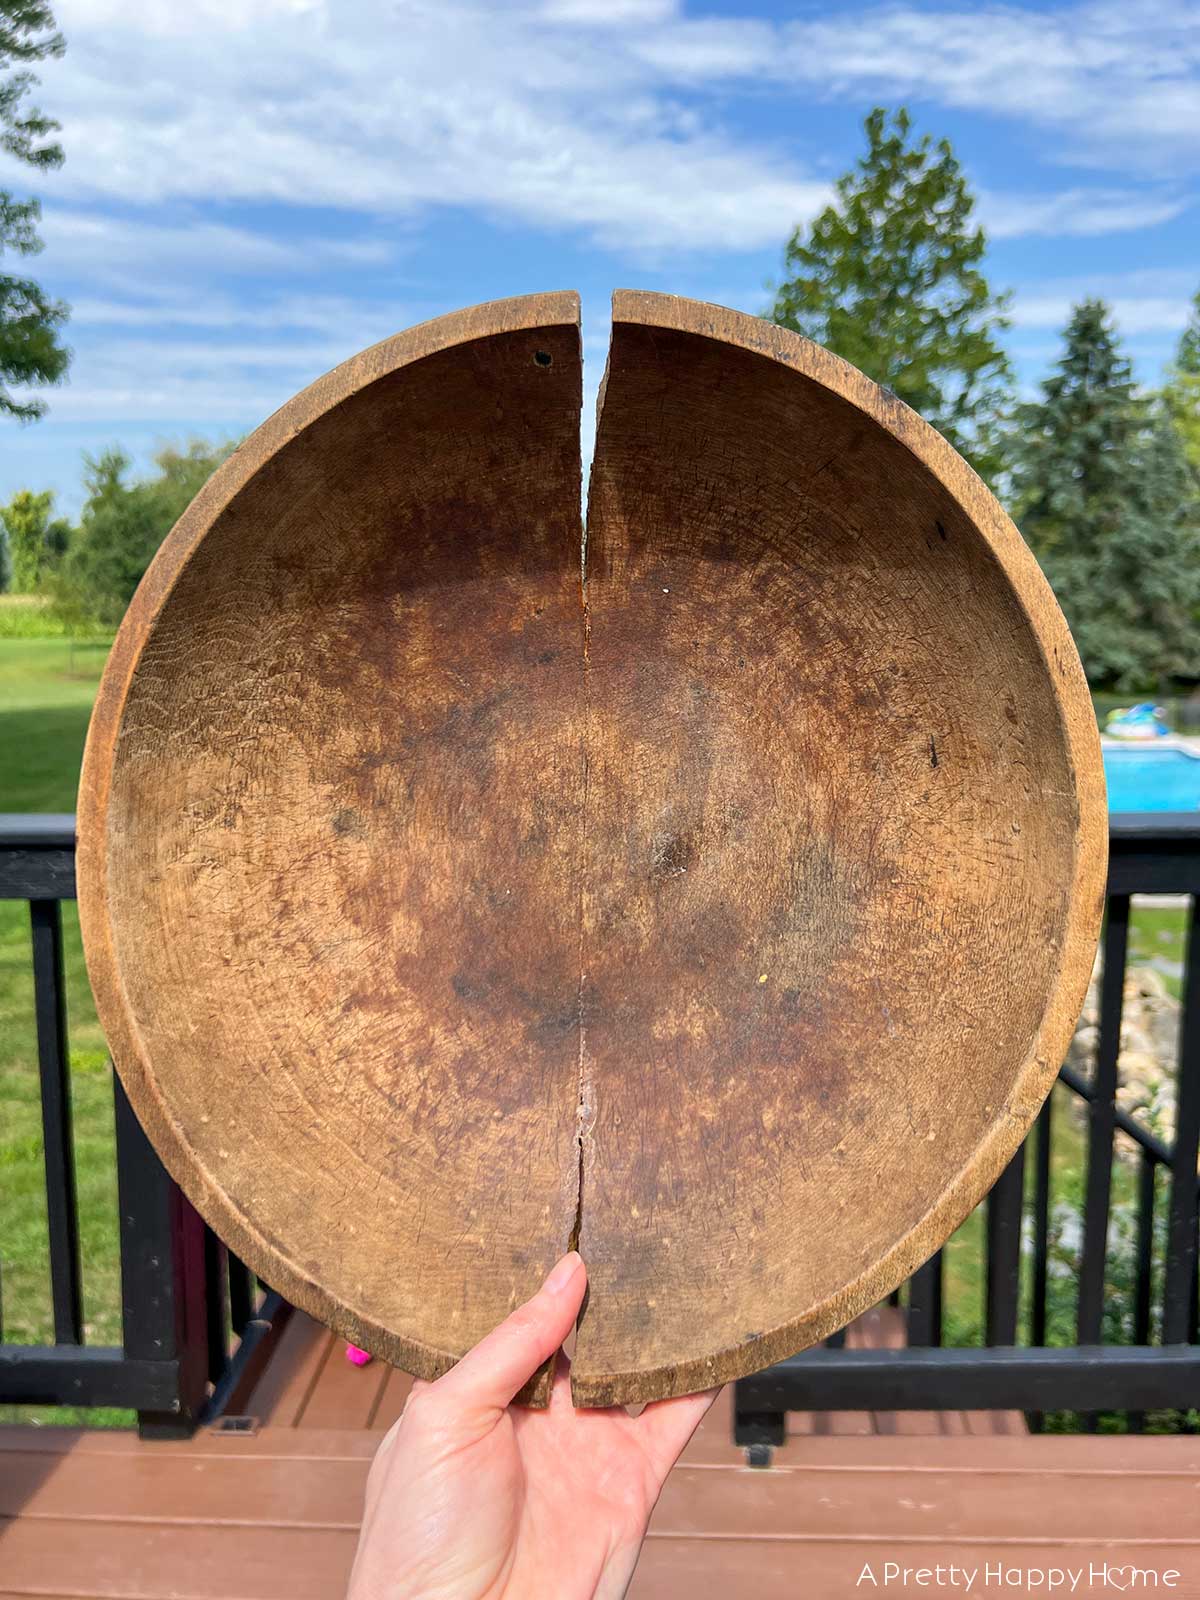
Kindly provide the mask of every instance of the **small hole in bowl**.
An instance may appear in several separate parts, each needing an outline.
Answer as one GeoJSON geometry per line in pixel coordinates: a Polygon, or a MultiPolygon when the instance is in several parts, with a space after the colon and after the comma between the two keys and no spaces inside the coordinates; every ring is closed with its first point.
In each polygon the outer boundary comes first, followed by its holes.
{"type": "Polygon", "coordinates": [[[547,368],[551,366],[552,362],[552,356],[547,352],[538,350],[534,355],[533,359],[535,364],[543,368],[547,368]]]}

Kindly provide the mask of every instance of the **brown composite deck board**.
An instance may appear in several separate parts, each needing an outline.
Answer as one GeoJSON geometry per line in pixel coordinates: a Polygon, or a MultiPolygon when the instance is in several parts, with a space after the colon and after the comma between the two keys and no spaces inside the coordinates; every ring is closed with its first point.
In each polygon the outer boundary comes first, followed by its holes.
{"type": "Polygon", "coordinates": [[[297,1425],[324,1365],[333,1336],[303,1312],[293,1311],[267,1367],[246,1404],[248,1412],[281,1426],[292,1427],[297,1425]]]}
{"type": "Polygon", "coordinates": [[[380,1441],[373,1433],[323,1429],[301,1430],[272,1426],[253,1434],[226,1434],[214,1428],[201,1429],[191,1440],[159,1440],[149,1446],[130,1431],[0,1426],[0,1460],[9,1450],[59,1456],[72,1452],[101,1457],[140,1455],[152,1447],[155,1459],[165,1461],[178,1456],[215,1461],[248,1458],[354,1462],[372,1459],[380,1441]]]}
{"type": "MultiPolygon", "coordinates": [[[[797,1600],[797,1596],[828,1597],[869,1593],[904,1593],[895,1583],[890,1590],[856,1585],[865,1562],[873,1561],[879,1573],[886,1553],[853,1541],[806,1544],[802,1549],[794,1544],[747,1539],[723,1541],[648,1539],[629,1593],[629,1600],[695,1600],[698,1595],[733,1600],[797,1600]]],[[[970,1564],[998,1561],[1015,1568],[1088,1563],[1088,1559],[1069,1547],[1023,1544],[975,1548],[970,1564]]],[[[1177,1568],[1184,1575],[1174,1593],[1193,1597],[1200,1593],[1200,1563],[1195,1548],[1160,1552],[1158,1565],[1177,1568]]],[[[913,1567],[935,1567],[952,1559],[944,1542],[905,1546],[903,1563],[913,1567]]],[[[1146,1547],[1116,1542],[1095,1551],[1095,1558],[1119,1565],[1130,1561],[1147,1564],[1146,1547]]],[[[1076,1593],[1099,1593],[1082,1587],[1076,1593]]],[[[992,1593],[1016,1592],[993,1588],[992,1593]]]]}
{"type": "Polygon", "coordinates": [[[393,1368],[388,1368],[386,1380],[379,1394],[374,1412],[368,1421],[368,1427],[379,1432],[385,1432],[399,1419],[413,1382],[409,1375],[393,1368]]]}
{"type": "Polygon", "coordinates": [[[96,1458],[76,1452],[63,1457],[30,1493],[27,1485],[36,1478],[38,1457],[7,1451],[0,1459],[0,1516],[161,1523],[358,1528],[368,1461],[325,1461],[263,1458],[258,1456],[162,1460],[147,1452],[122,1459],[119,1469],[98,1472],[96,1458]]]}
{"type": "MultiPolygon", "coordinates": [[[[847,1563],[891,1559],[914,1565],[1002,1560],[1011,1565],[1137,1560],[1177,1566],[1187,1579],[1200,1578],[1200,1541],[1193,1535],[1196,1480],[1152,1473],[1133,1484],[1122,1474],[947,1472],[851,1472],[830,1480],[818,1470],[759,1472],[682,1467],[669,1482],[652,1526],[639,1582],[661,1581],[664,1597],[674,1591],[664,1586],[703,1569],[711,1582],[728,1570],[730,1587],[699,1592],[750,1596],[760,1578],[827,1593],[818,1584],[846,1583],[847,1563]]],[[[53,1504],[53,1487],[45,1483],[0,1543],[6,1579],[13,1593],[154,1597],[177,1594],[183,1600],[269,1600],[340,1592],[351,1556],[365,1461],[330,1476],[316,1462],[245,1462],[265,1478],[247,1507],[244,1475],[222,1471],[226,1508],[195,1504],[190,1515],[152,1520],[172,1493],[186,1504],[197,1491],[185,1461],[176,1461],[174,1472],[140,1508],[142,1518],[41,1514],[37,1496],[53,1504]],[[331,1491],[338,1503],[321,1505],[322,1527],[306,1526],[303,1519],[331,1491]],[[328,1520],[345,1512],[346,1524],[331,1528],[328,1520]]],[[[145,1483],[128,1480],[110,1486],[136,1504],[145,1483]]],[[[67,1495],[92,1492],[71,1482],[67,1495]]]]}
{"type": "Polygon", "coordinates": [[[1112,1535],[1160,1543],[1187,1537],[1200,1548],[1196,1483],[1149,1474],[1138,1480],[1139,1501],[1136,1519],[1130,1515],[1129,1481],[1117,1476],[1085,1481],[1068,1475],[964,1473],[947,1470],[924,1474],[855,1472],[754,1473],[736,1468],[710,1470],[680,1466],[667,1482],[651,1527],[657,1535],[866,1540],[897,1547],[911,1539],[944,1539],[947,1543],[993,1541],[1011,1535],[1029,1542],[1094,1544],[1112,1535]]]}
{"type": "Polygon", "coordinates": [[[137,1600],[317,1600],[329,1600],[344,1592],[356,1542],[356,1533],[216,1525],[186,1527],[175,1524],[132,1525],[128,1523],[54,1522],[21,1519],[5,1530],[0,1548],[5,1582],[17,1596],[70,1595],[137,1600]]]}
{"type": "Polygon", "coordinates": [[[345,1340],[331,1338],[324,1361],[311,1392],[294,1425],[299,1428],[332,1428],[358,1431],[368,1428],[392,1368],[382,1361],[374,1361],[363,1367],[356,1367],[345,1358],[345,1340]]]}
{"type": "Polygon", "coordinates": [[[880,1435],[912,1436],[917,1435],[938,1435],[946,1433],[964,1433],[970,1431],[965,1420],[965,1413],[956,1412],[914,1411],[875,1412],[871,1414],[874,1420],[874,1431],[880,1435]]]}
{"type": "MultiPolygon", "coordinates": [[[[776,1453],[774,1471],[862,1472],[918,1474],[941,1470],[1060,1474],[1083,1478],[1125,1477],[1144,1474],[1200,1480],[1200,1436],[1104,1436],[1066,1435],[982,1436],[932,1437],[920,1440],[902,1436],[834,1437],[791,1443],[776,1453]]],[[[0,1457],[12,1451],[58,1457],[71,1452],[115,1458],[152,1452],[155,1460],[202,1457],[217,1462],[231,1457],[353,1462],[371,1459],[379,1443],[378,1434],[268,1427],[253,1435],[225,1435],[208,1428],[191,1440],[144,1443],[127,1431],[0,1425],[0,1457]]],[[[742,1455],[725,1439],[710,1436],[721,1465],[742,1468],[742,1455]]],[[[703,1428],[689,1447],[685,1460],[705,1437],[703,1428]]],[[[719,1417],[720,1398],[709,1417],[719,1417]]],[[[112,1462],[102,1470],[117,1470],[112,1462]]]]}
{"type": "MultiPolygon", "coordinates": [[[[1017,1413],[818,1413],[792,1415],[788,1439],[768,1471],[750,1470],[732,1443],[732,1389],[725,1389],[703,1422],[664,1489],[632,1588],[633,1600],[781,1600],[853,1593],[864,1563],[1078,1565],[1094,1560],[1177,1568],[1184,1576],[1175,1593],[1200,1597],[1200,1439],[1027,1435],[1017,1413]]],[[[384,1431],[399,1415],[411,1380],[380,1362],[359,1370],[345,1362],[343,1343],[297,1313],[247,1408],[262,1424],[253,1435],[204,1429],[191,1441],[142,1443],[132,1433],[32,1427],[0,1428],[0,1600],[325,1600],[345,1592],[369,1463],[384,1431]]],[[[851,1331],[851,1343],[893,1343],[904,1327],[892,1308],[880,1307],[851,1331]]]]}
{"type": "MultiPolygon", "coordinates": [[[[846,1436],[797,1438],[777,1454],[778,1467],[764,1472],[740,1467],[715,1406],[711,1428],[701,1432],[663,1491],[633,1595],[741,1596],[847,1593],[866,1560],[892,1559],[919,1566],[957,1558],[1031,1565],[1110,1559],[1177,1566],[1189,1583],[1175,1592],[1200,1593],[1200,1535],[1194,1510],[1200,1497],[1200,1447],[1191,1439],[846,1436]]],[[[352,1555],[363,1484],[377,1434],[268,1427],[254,1437],[208,1433],[189,1444],[142,1444],[131,1438],[24,1428],[0,1435],[0,1513],[10,1518],[0,1536],[0,1570],[11,1595],[198,1600],[299,1600],[340,1593],[352,1555]]]]}

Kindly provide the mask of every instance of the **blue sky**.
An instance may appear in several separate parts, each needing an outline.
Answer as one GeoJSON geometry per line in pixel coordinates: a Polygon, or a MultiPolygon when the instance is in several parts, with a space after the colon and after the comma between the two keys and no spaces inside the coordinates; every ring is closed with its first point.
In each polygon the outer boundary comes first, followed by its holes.
{"type": "MultiPolygon", "coordinates": [[[[73,374],[37,425],[0,424],[0,498],[23,486],[55,488],[66,511],[79,507],[81,452],[121,442],[144,464],[161,441],[244,433],[320,372],[386,334],[460,305],[530,290],[577,287],[583,295],[589,396],[602,371],[610,290],[641,285],[761,311],[788,232],[824,204],[830,184],[862,148],[861,119],[873,104],[909,104],[920,129],[950,137],[979,196],[993,282],[1015,292],[1010,345],[1026,387],[1052,362],[1073,299],[1097,293],[1111,301],[1141,382],[1154,383],[1171,352],[1200,278],[1200,5],[1182,0],[1104,0],[1083,4],[694,4],[671,0],[551,0],[522,4],[430,0],[58,0],[67,56],[44,64],[39,102],[62,122],[67,165],[37,181],[45,209],[39,278],[72,304],[73,374]]],[[[0,156],[0,184],[26,194],[32,175],[0,156]]]]}

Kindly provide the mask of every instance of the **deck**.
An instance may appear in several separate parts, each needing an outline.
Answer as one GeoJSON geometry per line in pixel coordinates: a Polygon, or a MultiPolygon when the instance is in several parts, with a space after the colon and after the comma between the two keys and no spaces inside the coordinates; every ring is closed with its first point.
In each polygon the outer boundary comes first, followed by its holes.
{"type": "MultiPolygon", "coordinates": [[[[1159,1573],[1158,1589],[1200,1598],[1200,1439],[1029,1437],[1016,1413],[817,1413],[792,1416],[790,1437],[768,1470],[750,1470],[731,1442],[728,1392],[711,1412],[664,1488],[631,1592],[638,1600],[791,1599],[885,1592],[885,1563],[916,1569],[978,1568],[972,1594],[1014,1592],[989,1566],[1011,1573],[1055,1567],[1082,1572],[1074,1594],[1145,1592],[1146,1584],[1127,1572],[1106,1583],[1095,1569],[1132,1566],[1159,1573]],[[878,1585],[858,1581],[869,1563],[878,1585]]],[[[341,1343],[297,1313],[244,1408],[253,1421],[238,1432],[210,1427],[186,1443],[145,1443],[126,1433],[19,1427],[0,1429],[0,1597],[214,1600],[326,1600],[343,1592],[354,1550],[366,1471],[379,1438],[401,1412],[409,1380],[379,1363],[357,1370],[343,1359],[341,1343]]],[[[850,1342],[891,1345],[904,1338],[900,1314],[881,1307],[851,1329],[850,1342]]],[[[915,1578],[888,1582],[889,1593],[938,1592],[915,1578]]],[[[962,1578],[940,1587],[963,1594],[962,1578]]]]}

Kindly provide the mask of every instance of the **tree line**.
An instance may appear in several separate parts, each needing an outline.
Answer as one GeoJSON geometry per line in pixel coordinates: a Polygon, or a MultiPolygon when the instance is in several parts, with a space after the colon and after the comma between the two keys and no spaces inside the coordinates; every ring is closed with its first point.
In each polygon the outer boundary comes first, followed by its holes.
{"type": "Polygon", "coordinates": [[[131,479],[131,459],[116,447],[84,460],[85,499],[78,525],[53,515],[53,493],[21,490],[0,511],[0,590],[44,597],[55,614],[79,632],[115,629],[162,540],[213,471],[231,452],[235,444],[194,441],[183,448],[168,445],[157,454],[153,474],[131,479]]]}

